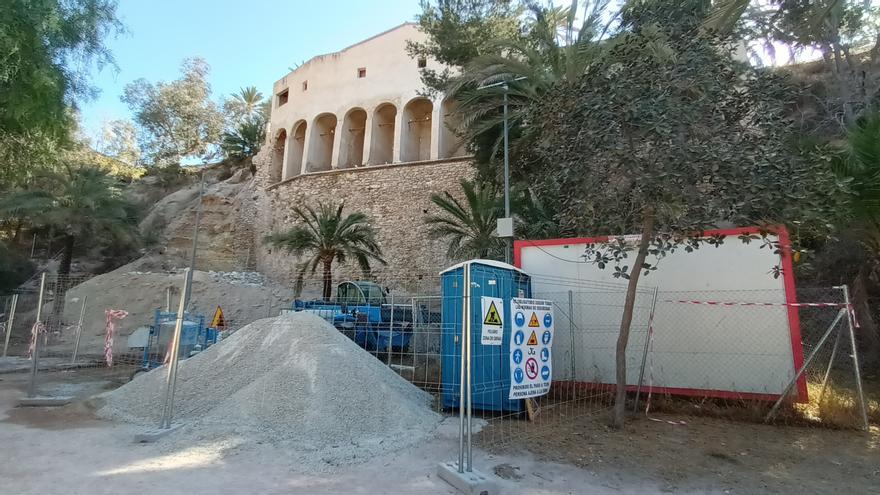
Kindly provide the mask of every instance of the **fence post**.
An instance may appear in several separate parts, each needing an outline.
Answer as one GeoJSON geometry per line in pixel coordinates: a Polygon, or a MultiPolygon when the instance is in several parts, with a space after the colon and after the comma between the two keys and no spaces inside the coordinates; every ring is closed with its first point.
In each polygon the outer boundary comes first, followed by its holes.
{"type": "Polygon", "coordinates": [[[189,267],[184,271],[184,287],[182,292],[173,336],[170,345],[170,353],[166,383],[165,400],[162,419],[160,427],[163,429],[167,429],[171,427],[174,395],[179,357],[179,346],[183,324],[185,316],[185,310],[188,303],[188,299],[191,281],[189,267]]]}
{"type": "Polygon", "coordinates": [[[389,325],[388,338],[388,347],[387,351],[388,361],[388,366],[391,367],[392,361],[392,341],[393,337],[394,317],[395,310],[394,301],[394,294],[390,294],[391,304],[391,308],[389,325]]]}
{"type": "Polygon", "coordinates": [[[785,388],[765,418],[764,422],[767,423],[774,417],[777,411],[788,395],[795,386],[800,378],[805,372],[824,344],[830,335],[842,318],[844,314],[850,311],[846,308],[842,308],[839,312],[808,357],[803,364],[794,377],[785,388]]]}
{"type": "Polygon", "coordinates": [[[849,293],[847,285],[842,285],[845,300],[847,316],[847,325],[850,338],[854,371],[861,415],[863,423],[863,427],[865,431],[869,431],[869,426],[867,414],[867,409],[861,380],[856,339],[853,326],[854,312],[850,300],[849,293]]]}
{"type": "Polygon", "coordinates": [[[71,362],[71,365],[75,364],[77,356],[80,343],[84,318],[88,295],[84,295],[80,314],[76,330],[75,341],[71,362]]]}
{"type": "MultiPolygon", "coordinates": [[[[33,335],[33,350],[30,377],[27,394],[27,398],[32,398],[35,396],[36,388],[36,377],[38,368],[39,346],[39,332],[35,335],[33,335]]],[[[43,300],[46,280],[46,273],[42,272],[35,321],[35,326],[39,326],[41,324],[43,300]]]]}
{"type": "Polygon", "coordinates": [[[658,297],[659,287],[655,287],[653,293],[651,309],[649,315],[648,325],[641,363],[640,366],[639,378],[637,384],[636,392],[633,409],[634,414],[638,409],[638,404],[643,380],[650,343],[653,336],[653,321],[658,297]]]}
{"type": "Polygon", "coordinates": [[[467,374],[466,381],[467,421],[467,472],[473,472],[472,461],[472,347],[471,314],[471,267],[469,263],[465,267],[466,280],[465,291],[466,311],[465,316],[466,326],[466,370],[467,374]]]}
{"type": "Polygon", "coordinates": [[[11,303],[10,312],[6,322],[6,332],[4,345],[3,352],[3,357],[6,357],[10,338],[13,328],[14,318],[15,316],[18,298],[18,293],[13,294],[11,303]]]}
{"type": "Polygon", "coordinates": [[[461,336],[460,340],[461,346],[460,369],[459,410],[460,427],[459,438],[459,449],[458,472],[464,473],[465,446],[464,442],[465,432],[465,410],[466,406],[465,391],[466,359],[466,335],[468,332],[467,315],[467,305],[468,303],[466,295],[467,271],[468,264],[464,263],[462,270],[462,313],[461,336]]]}
{"type": "Polygon", "coordinates": [[[576,349],[573,318],[574,317],[573,310],[573,290],[568,290],[568,313],[570,336],[571,345],[570,354],[571,380],[576,383],[576,349]]]}

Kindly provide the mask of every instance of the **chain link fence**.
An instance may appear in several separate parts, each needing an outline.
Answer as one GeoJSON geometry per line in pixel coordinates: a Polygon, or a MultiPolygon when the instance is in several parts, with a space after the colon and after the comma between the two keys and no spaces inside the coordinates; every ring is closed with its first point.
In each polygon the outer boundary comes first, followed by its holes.
{"type": "MultiPolygon", "coordinates": [[[[535,437],[552,435],[559,426],[611,411],[616,379],[615,353],[626,296],[626,285],[532,276],[538,293],[520,279],[475,271],[469,282],[476,295],[464,305],[465,276],[456,274],[380,281],[335,281],[328,297],[321,276],[303,281],[299,299],[282,302],[267,300],[254,317],[245,320],[191,312],[185,316],[179,356],[184,360],[226,340],[252,322],[288,312],[314,312],[360,348],[356,354],[388,368],[423,391],[433,411],[444,417],[460,416],[463,447],[474,445],[491,450],[535,437]],[[510,331],[506,329],[499,346],[483,342],[481,296],[547,300],[554,316],[552,351],[542,363],[552,369],[552,383],[547,394],[525,400],[509,398],[514,375],[510,331]],[[462,408],[462,387],[470,387],[471,411],[462,408]],[[462,322],[469,317],[471,324],[469,354],[462,322]],[[471,361],[470,381],[463,366],[463,352],[471,361]]],[[[845,296],[841,288],[799,289],[796,306],[780,291],[667,291],[645,285],[636,292],[626,359],[628,410],[714,414],[743,419],[763,420],[780,393],[787,398],[773,420],[785,423],[807,421],[833,426],[859,427],[860,419],[845,296]],[[789,394],[785,388],[811,354],[813,358],[789,394]]],[[[63,297],[83,279],[50,275],[45,279],[41,309],[39,291],[19,294],[9,354],[26,357],[33,335],[38,336],[32,394],[42,396],[83,396],[127,382],[139,372],[165,367],[181,290],[169,291],[155,314],[129,333],[108,333],[108,324],[84,326],[79,316],[92,306],[88,298],[63,297]]],[[[271,373],[284,366],[296,367],[295,383],[258,381],[249,409],[274,418],[280,401],[301,396],[303,383],[316,388],[338,351],[298,341],[295,333],[287,334],[298,345],[323,353],[292,363],[274,348],[292,344],[275,341],[256,355],[272,357],[264,362],[233,362],[249,372],[271,373]]],[[[356,395],[358,373],[351,374],[349,388],[335,389],[331,400],[347,401],[346,394],[356,395]]],[[[385,428],[362,412],[362,428],[385,428]]],[[[348,351],[337,354],[359,366],[367,366],[348,351]]],[[[0,311],[8,315],[12,297],[0,298],[0,311]]],[[[250,332],[270,332],[272,326],[260,325],[250,332]]],[[[515,317],[504,308],[505,326],[515,317]]],[[[116,324],[124,314],[109,313],[116,324]]],[[[362,409],[365,404],[351,404],[350,410],[362,409]]],[[[101,312],[126,308],[100,308],[101,312]]]]}

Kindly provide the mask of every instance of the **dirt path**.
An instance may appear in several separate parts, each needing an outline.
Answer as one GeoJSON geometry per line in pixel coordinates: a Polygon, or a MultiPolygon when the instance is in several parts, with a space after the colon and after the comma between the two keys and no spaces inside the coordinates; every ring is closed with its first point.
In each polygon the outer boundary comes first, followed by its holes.
{"type": "MultiPolygon", "coordinates": [[[[491,454],[475,448],[475,466],[483,472],[495,474],[504,494],[643,494],[678,493],[692,494],[831,493],[877,493],[880,482],[878,431],[868,436],[856,432],[770,427],[705,418],[658,416],[663,422],[642,419],[631,422],[622,433],[606,429],[601,418],[582,418],[554,432],[553,436],[530,439],[529,446],[514,444],[491,454]]],[[[445,421],[436,438],[422,445],[377,458],[360,465],[328,468],[319,472],[306,472],[289,461],[289,452],[269,444],[230,445],[204,442],[180,449],[161,444],[133,444],[131,438],[142,428],[96,419],[88,406],[80,402],[58,409],[20,409],[14,407],[26,384],[26,374],[0,374],[0,489],[1,493],[106,495],[122,493],[211,494],[259,493],[264,494],[455,494],[436,474],[436,464],[457,456],[457,419],[445,421]]],[[[86,395],[115,385],[112,380],[83,373],[73,380],[69,374],[44,374],[43,388],[76,388],[86,395]]]]}
{"type": "MultiPolygon", "coordinates": [[[[711,418],[661,414],[633,418],[620,433],[608,428],[606,413],[582,419],[557,429],[550,435],[528,440],[531,450],[542,460],[574,464],[611,482],[609,486],[623,489],[635,480],[650,480],[657,483],[664,491],[676,493],[719,489],[724,493],[796,493],[800,495],[838,493],[859,494],[880,493],[880,430],[874,426],[870,433],[802,427],[781,427],[711,418]]],[[[521,446],[514,443],[498,451],[503,454],[513,452],[521,446]]]]}

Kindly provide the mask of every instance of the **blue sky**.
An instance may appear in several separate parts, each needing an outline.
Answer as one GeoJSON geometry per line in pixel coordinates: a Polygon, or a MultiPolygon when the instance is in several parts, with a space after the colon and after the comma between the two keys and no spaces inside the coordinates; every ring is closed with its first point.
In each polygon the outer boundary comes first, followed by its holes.
{"type": "Polygon", "coordinates": [[[119,99],[125,85],[138,78],[145,78],[151,82],[172,80],[179,77],[179,65],[185,57],[202,56],[211,66],[211,81],[214,98],[235,92],[242,86],[255,85],[266,95],[271,93],[272,83],[286,74],[289,68],[316,55],[338,50],[406,21],[411,21],[419,11],[418,0],[338,0],[334,1],[274,0],[121,0],[118,13],[128,32],[106,42],[116,58],[118,71],[108,68],[93,73],[92,83],[101,91],[96,99],[80,104],[85,133],[93,136],[100,132],[104,121],[131,117],[128,108],[119,99]]]}

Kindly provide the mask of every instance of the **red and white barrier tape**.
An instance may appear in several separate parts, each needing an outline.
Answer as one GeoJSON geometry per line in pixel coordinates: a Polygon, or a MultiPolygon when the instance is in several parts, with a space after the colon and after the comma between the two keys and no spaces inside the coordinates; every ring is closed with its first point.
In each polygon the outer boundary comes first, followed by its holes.
{"type": "Polygon", "coordinates": [[[833,307],[846,308],[855,328],[860,328],[855,313],[853,305],[849,303],[791,303],[785,302],[781,303],[759,302],[741,302],[717,301],[682,300],[665,300],[666,303],[676,303],[702,305],[721,306],[731,307],[732,306],[775,306],[798,307],[833,307]]]}
{"type": "Polygon", "coordinates": [[[46,327],[42,322],[38,321],[32,326],[31,333],[31,337],[30,342],[27,353],[27,358],[30,359],[32,358],[35,350],[37,338],[42,334],[46,332],[46,327]]]}
{"type": "Polygon", "coordinates": [[[778,306],[801,307],[851,307],[851,305],[846,303],[780,303],[758,302],[739,302],[717,301],[680,300],[666,300],[663,302],[672,303],[724,306],[778,306]]]}
{"type": "Polygon", "coordinates": [[[106,327],[104,351],[105,360],[108,367],[112,367],[113,363],[113,347],[115,327],[115,320],[124,318],[128,316],[128,312],[123,310],[115,310],[109,309],[105,311],[106,323],[106,327]]]}

